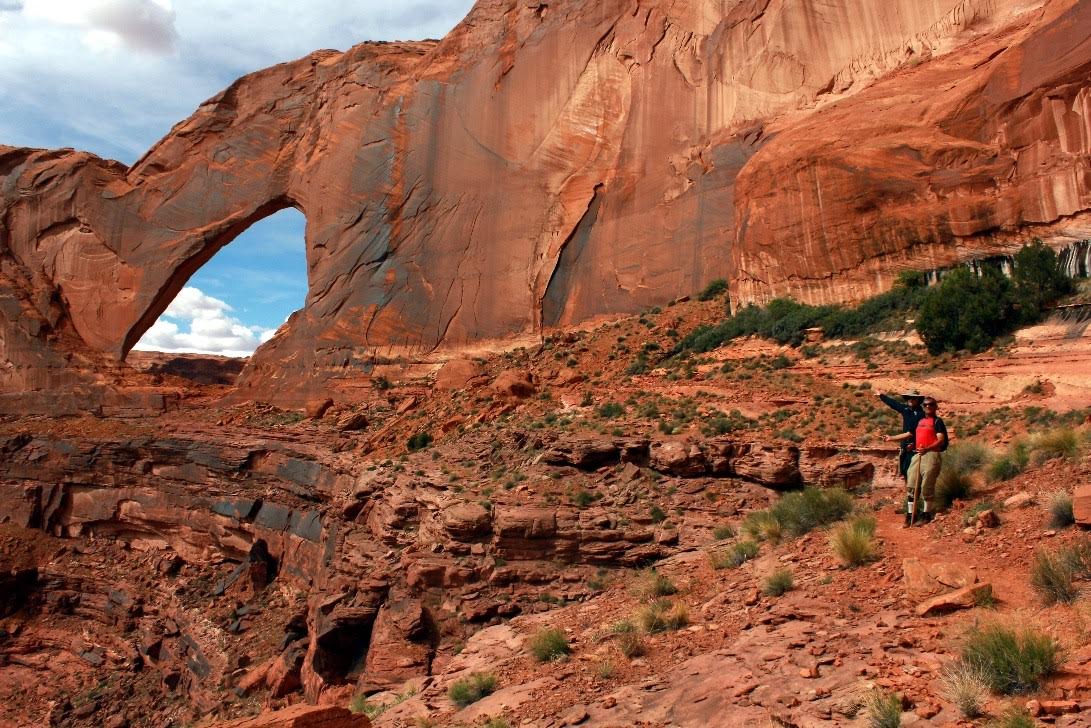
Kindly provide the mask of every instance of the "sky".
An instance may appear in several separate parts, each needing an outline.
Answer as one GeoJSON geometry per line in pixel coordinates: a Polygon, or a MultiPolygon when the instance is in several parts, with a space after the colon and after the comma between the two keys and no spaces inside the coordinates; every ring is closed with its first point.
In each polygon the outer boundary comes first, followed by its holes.
{"type": "MultiPolygon", "coordinates": [[[[74,147],[130,165],[179,121],[241,75],[324,48],[343,50],[364,40],[399,40],[443,37],[468,12],[474,0],[226,0],[0,0],[0,144],[47,148],[74,147]]],[[[302,214],[287,209],[254,225],[198,271],[164,314],[137,345],[137,349],[248,355],[303,303],[307,289],[302,214]]]]}

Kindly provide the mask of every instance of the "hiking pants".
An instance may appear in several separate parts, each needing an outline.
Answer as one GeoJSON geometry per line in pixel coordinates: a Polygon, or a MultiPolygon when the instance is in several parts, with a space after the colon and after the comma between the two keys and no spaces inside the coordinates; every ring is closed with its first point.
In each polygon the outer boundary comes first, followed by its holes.
{"type": "Polygon", "coordinates": [[[904,480],[908,481],[908,473],[911,462],[915,454],[911,448],[901,448],[899,455],[899,471],[904,480]]]}
{"type": "Polygon", "coordinates": [[[930,503],[934,498],[936,482],[940,473],[942,457],[940,452],[930,451],[922,454],[914,454],[909,467],[907,483],[907,500],[911,501],[919,483],[922,505],[930,503]]]}

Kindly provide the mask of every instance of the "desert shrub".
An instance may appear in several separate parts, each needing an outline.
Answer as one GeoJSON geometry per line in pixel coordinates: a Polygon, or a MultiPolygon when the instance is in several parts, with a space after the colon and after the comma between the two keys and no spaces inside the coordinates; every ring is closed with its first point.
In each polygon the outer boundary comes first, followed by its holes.
{"type": "Polygon", "coordinates": [[[1025,443],[1017,441],[1008,452],[995,459],[988,468],[988,478],[990,482],[1007,481],[1022,473],[1028,464],[1030,457],[1029,449],[1025,443]]]}
{"type": "Polygon", "coordinates": [[[474,673],[467,678],[461,679],[452,684],[448,691],[448,696],[452,702],[463,708],[493,693],[497,686],[497,678],[489,673],[474,673]]]}
{"type": "Polygon", "coordinates": [[[667,599],[660,599],[647,604],[638,611],[636,618],[643,631],[649,634],[680,629],[689,624],[689,614],[687,606],[681,602],[673,603],[667,599]]]}
{"type": "Polygon", "coordinates": [[[742,524],[742,528],[746,534],[756,541],[768,541],[774,544],[778,543],[782,537],[783,531],[780,521],[769,511],[763,510],[749,513],[745,518],[742,524]]]}
{"type": "Polygon", "coordinates": [[[840,488],[827,489],[807,488],[801,491],[795,491],[785,495],[769,510],[787,533],[793,536],[800,536],[814,529],[842,519],[853,510],[852,496],[840,488]]]}
{"type": "Polygon", "coordinates": [[[607,402],[598,407],[597,412],[598,417],[602,419],[613,419],[625,414],[626,410],[625,406],[622,404],[614,402],[607,402]]]}
{"type": "Polygon", "coordinates": [[[631,659],[644,654],[645,650],[644,642],[640,634],[634,630],[618,634],[616,639],[619,651],[627,658],[631,659]]]}
{"type": "Polygon", "coordinates": [[[1079,597],[1079,590],[1074,582],[1076,574],[1071,562],[1054,554],[1041,550],[1036,553],[1034,562],[1031,568],[1031,585],[1047,606],[1056,603],[1071,603],[1079,597]]]}
{"type": "Polygon", "coordinates": [[[1066,492],[1060,491],[1051,496],[1048,503],[1048,509],[1050,516],[1050,527],[1057,529],[1061,529],[1066,528],[1075,524],[1075,520],[1072,497],[1066,492]]]}
{"type": "Polygon", "coordinates": [[[407,449],[411,452],[415,452],[426,448],[433,442],[433,438],[430,433],[422,431],[414,434],[407,440],[407,449]]]}
{"type": "Polygon", "coordinates": [[[979,276],[966,267],[960,267],[946,274],[939,284],[930,289],[924,297],[916,321],[917,330],[931,354],[936,355],[948,351],[968,350],[978,352],[987,349],[996,338],[1008,332],[1016,318],[1013,314],[1014,300],[1012,283],[993,267],[985,268],[979,276]]]}
{"type": "Polygon", "coordinates": [[[943,469],[952,469],[964,474],[968,474],[976,472],[989,463],[992,458],[992,454],[988,448],[981,443],[972,441],[953,443],[943,455],[943,469]]]}
{"type": "Polygon", "coordinates": [[[946,664],[940,674],[944,695],[960,712],[965,718],[974,719],[984,715],[985,706],[989,697],[989,687],[984,676],[978,668],[960,661],[946,664]]]}
{"type": "Polygon", "coordinates": [[[1031,244],[1023,246],[1014,256],[1012,278],[1014,286],[1014,294],[1021,320],[1025,323],[1033,323],[1039,320],[1047,306],[1073,290],[1073,284],[1062,268],[1056,252],[1036,238],[1031,244]]]}
{"type": "Polygon", "coordinates": [[[650,508],[649,515],[652,522],[658,524],[666,520],[666,514],[659,505],[654,505],[650,508]]]}
{"type": "Polygon", "coordinates": [[[735,531],[733,527],[727,524],[725,524],[714,527],[712,532],[713,536],[716,540],[727,540],[735,536],[735,531]]]}
{"type": "Polygon", "coordinates": [[[994,719],[987,724],[988,728],[1035,728],[1039,725],[1025,707],[1012,705],[1007,708],[994,719]]]}
{"type": "Polygon", "coordinates": [[[759,553],[759,545],[752,541],[739,541],[734,544],[726,551],[718,551],[710,554],[711,563],[714,569],[735,568],[752,559],[759,553]]]}
{"type": "Polygon", "coordinates": [[[849,522],[841,524],[832,530],[829,540],[832,551],[845,566],[854,567],[866,563],[874,558],[874,545],[873,540],[876,524],[874,517],[858,517],[849,522]]]}
{"type": "Polygon", "coordinates": [[[580,489],[572,497],[572,503],[578,507],[583,508],[592,504],[596,499],[594,494],[588,491],[580,489]]]}
{"type": "Polygon", "coordinates": [[[865,711],[868,728],[897,728],[901,727],[902,701],[899,695],[891,693],[885,693],[875,690],[869,694],[865,702],[865,711]]]}
{"type": "Polygon", "coordinates": [[[994,623],[974,628],[968,634],[962,647],[961,656],[963,663],[978,670],[990,689],[1001,694],[1009,695],[1033,692],[1040,688],[1043,679],[1056,670],[1061,660],[1061,648],[1052,637],[1029,627],[1018,630],[998,623],[994,623]]]}
{"type": "Polygon", "coordinates": [[[1036,463],[1041,463],[1053,459],[1062,458],[1071,460],[1077,456],[1079,451],[1079,442],[1076,432],[1069,428],[1059,428],[1038,435],[1031,439],[1029,447],[1036,463]]]}
{"type": "Polygon", "coordinates": [[[720,278],[709,282],[703,290],[699,293],[697,297],[699,301],[706,302],[712,300],[728,290],[728,282],[724,279],[720,278]]]}
{"type": "Polygon", "coordinates": [[[788,569],[778,569],[771,574],[765,581],[763,587],[763,593],[768,596],[780,596],[794,588],[794,580],[792,572],[788,569]]]}
{"type": "Polygon", "coordinates": [[[536,633],[529,642],[530,651],[539,662],[545,662],[559,659],[571,653],[571,648],[563,630],[556,628],[546,628],[536,633]]]}
{"type": "Polygon", "coordinates": [[[669,579],[654,569],[649,569],[640,575],[635,585],[635,592],[637,597],[646,601],[678,593],[677,587],[669,579]]]}

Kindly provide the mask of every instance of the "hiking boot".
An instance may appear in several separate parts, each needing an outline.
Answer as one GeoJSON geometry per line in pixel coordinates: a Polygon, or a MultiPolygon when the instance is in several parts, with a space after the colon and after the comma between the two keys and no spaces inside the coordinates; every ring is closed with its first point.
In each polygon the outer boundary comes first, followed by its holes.
{"type": "Polygon", "coordinates": [[[921,524],[925,524],[933,522],[934,514],[931,512],[924,512],[917,515],[917,522],[921,524]]]}
{"type": "Polygon", "coordinates": [[[912,515],[910,512],[906,512],[904,518],[904,527],[909,528],[912,524],[912,515]]]}

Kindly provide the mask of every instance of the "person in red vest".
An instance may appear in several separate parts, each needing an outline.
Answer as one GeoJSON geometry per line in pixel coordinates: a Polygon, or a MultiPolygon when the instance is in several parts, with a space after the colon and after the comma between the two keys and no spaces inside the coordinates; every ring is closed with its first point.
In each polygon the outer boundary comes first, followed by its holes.
{"type": "Polygon", "coordinates": [[[938,403],[935,398],[925,397],[923,404],[924,415],[917,424],[914,435],[914,454],[909,467],[907,482],[907,498],[906,527],[916,522],[929,523],[933,517],[935,485],[941,470],[942,462],[942,452],[946,451],[949,443],[948,433],[944,422],[938,415],[938,403]],[[919,502],[915,502],[915,498],[919,498],[919,502]]]}

